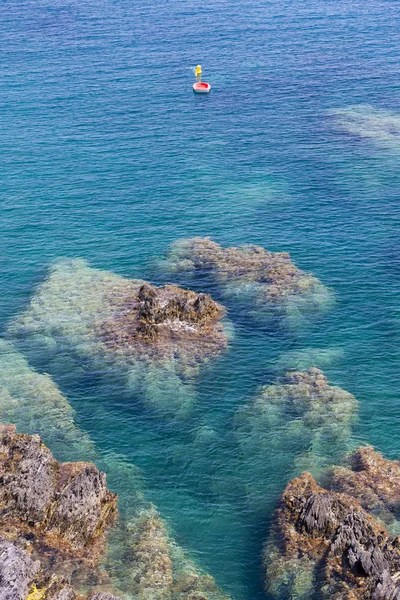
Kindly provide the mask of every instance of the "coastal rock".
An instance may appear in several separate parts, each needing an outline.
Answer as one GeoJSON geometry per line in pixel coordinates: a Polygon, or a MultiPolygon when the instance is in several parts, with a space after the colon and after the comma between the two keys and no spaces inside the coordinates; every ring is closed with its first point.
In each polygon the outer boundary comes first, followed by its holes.
{"type": "Polygon", "coordinates": [[[107,491],[105,477],[92,463],[67,463],[59,464],[53,457],[49,449],[43,445],[39,436],[16,434],[14,426],[1,426],[0,431],[0,533],[10,541],[16,541],[22,537],[28,540],[35,554],[40,560],[44,569],[56,559],[59,570],[65,574],[65,569],[70,572],[81,564],[95,565],[103,549],[105,532],[114,519],[116,512],[116,496],[107,491]]]}
{"type": "Polygon", "coordinates": [[[42,356],[46,360],[57,360],[59,350],[73,358],[90,360],[97,369],[119,373],[128,390],[152,407],[175,415],[191,409],[195,396],[195,379],[203,365],[223,352],[227,346],[227,336],[222,321],[226,311],[207,294],[200,294],[172,285],[156,287],[143,281],[126,279],[112,273],[90,268],[85,261],[71,260],[58,262],[51,270],[48,278],[37,290],[27,310],[10,325],[7,334],[26,355],[42,356]]]}
{"type": "Polygon", "coordinates": [[[374,513],[389,524],[399,514],[400,506],[400,462],[386,459],[371,446],[359,448],[347,457],[345,467],[336,467],[331,470],[330,487],[334,490],[355,497],[366,510],[374,513]]]}
{"type": "Polygon", "coordinates": [[[236,298],[250,304],[248,310],[266,314],[284,316],[295,319],[296,315],[317,312],[326,308],[332,298],[332,293],[314,276],[299,269],[294,265],[287,252],[270,252],[259,246],[253,245],[246,245],[239,247],[223,248],[209,238],[194,238],[179,240],[171,246],[164,265],[168,271],[176,272],[180,271],[209,276],[220,286],[224,296],[236,298]]]}
{"type": "Polygon", "coordinates": [[[283,593],[289,597],[306,598],[311,589],[317,590],[318,597],[337,600],[377,599],[386,600],[399,597],[400,591],[397,581],[400,565],[400,539],[390,535],[378,520],[367,512],[355,498],[320,488],[309,473],[304,473],[289,483],[284,492],[270,539],[265,548],[266,589],[274,598],[283,593]],[[307,582],[305,588],[298,587],[299,571],[305,575],[301,583],[307,582]]]}
{"type": "Polygon", "coordinates": [[[27,597],[30,585],[40,568],[39,562],[33,560],[25,551],[14,544],[0,537],[0,596],[1,600],[23,600],[27,597]]]}
{"type": "Polygon", "coordinates": [[[243,477],[246,482],[246,494],[253,508],[265,509],[265,480],[276,487],[270,494],[276,494],[281,485],[280,476],[275,483],[270,476],[270,460],[279,461],[279,471],[294,474],[305,469],[311,470],[316,476],[341,458],[345,450],[350,448],[352,428],[359,407],[357,401],[353,395],[338,387],[330,385],[322,371],[316,368],[311,368],[305,371],[291,371],[279,378],[275,384],[264,386],[253,401],[238,410],[235,420],[235,433],[241,452],[243,477]]]}

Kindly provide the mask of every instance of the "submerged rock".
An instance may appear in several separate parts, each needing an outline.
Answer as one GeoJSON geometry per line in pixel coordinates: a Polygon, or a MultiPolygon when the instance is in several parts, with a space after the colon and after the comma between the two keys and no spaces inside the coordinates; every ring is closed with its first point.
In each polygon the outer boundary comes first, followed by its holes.
{"type": "Polygon", "coordinates": [[[136,517],[115,531],[120,540],[113,540],[113,555],[107,557],[105,567],[110,574],[112,581],[116,581],[124,594],[128,593],[139,600],[164,600],[230,600],[218,587],[213,577],[203,573],[197,567],[185,554],[169,534],[168,529],[156,510],[153,506],[147,506],[139,511],[136,517]]]}
{"type": "Polygon", "coordinates": [[[330,479],[330,487],[334,490],[355,497],[365,509],[377,515],[389,525],[400,515],[400,461],[394,461],[386,459],[371,446],[358,448],[346,458],[346,467],[333,467],[330,479]]]}
{"type": "Polygon", "coordinates": [[[266,590],[274,597],[307,598],[316,593],[318,597],[334,600],[364,600],[371,599],[388,600],[400,597],[400,587],[397,583],[400,569],[400,539],[390,535],[378,520],[367,512],[356,499],[348,495],[321,489],[309,473],[304,473],[289,483],[284,492],[270,539],[265,548],[266,590]]]}
{"type": "Polygon", "coordinates": [[[61,460],[92,460],[96,459],[94,445],[88,435],[77,427],[74,421],[74,411],[68,401],[51,378],[46,374],[35,371],[28,363],[24,356],[10,343],[0,339],[0,423],[14,423],[19,430],[28,433],[39,433],[47,445],[51,447],[53,453],[61,460]]]}
{"type": "Polygon", "coordinates": [[[371,141],[381,146],[392,147],[398,147],[400,144],[400,114],[382,109],[378,109],[369,105],[357,105],[331,111],[337,125],[342,129],[349,133],[371,141]]]}
{"type": "Polygon", "coordinates": [[[228,341],[222,322],[224,308],[205,294],[200,294],[171,285],[158,288],[139,280],[129,280],[108,272],[90,268],[84,260],[60,261],[51,270],[48,278],[38,289],[26,311],[9,326],[8,335],[27,353],[44,354],[46,360],[57,357],[60,350],[91,361],[103,371],[108,368],[121,373],[130,389],[139,393],[143,399],[157,408],[176,413],[190,407],[194,393],[193,382],[202,365],[225,350],[228,341]]]}
{"type": "Polygon", "coordinates": [[[352,427],[358,411],[358,403],[354,396],[341,388],[329,384],[322,371],[316,368],[311,368],[305,371],[292,371],[277,380],[277,384],[264,386],[254,400],[240,409],[236,416],[236,427],[235,432],[241,452],[243,477],[246,482],[246,492],[248,500],[254,507],[264,508],[266,495],[265,481],[269,481],[278,490],[281,483],[281,475],[275,483],[271,477],[270,464],[279,465],[278,473],[286,472],[289,477],[306,468],[316,475],[339,459],[351,444],[352,427]]]}
{"type": "Polygon", "coordinates": [[[248,304],[248,310],[261,314],[284,316],[292,321],[293,326],[303,316],[326,309],[332,299],[332,293],[314,276],[299,269],[294,265],[287,252],[272,253],[259,246],[245,245],[240,247],[224,248],[209,238],[196,237],[177,241],[170,247],[165,266],[171,272],[182,271],[211,276],[221,287],[224,296],[232,296],[248,304]]]}

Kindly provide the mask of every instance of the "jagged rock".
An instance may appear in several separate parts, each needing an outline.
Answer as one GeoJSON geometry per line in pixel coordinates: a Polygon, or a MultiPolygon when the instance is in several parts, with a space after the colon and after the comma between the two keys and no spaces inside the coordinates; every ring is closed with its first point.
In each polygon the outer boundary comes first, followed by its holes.
{"type": "Polygon", "coordinates": [[[105,477],[92,463],[65,463],[60,465],[54,458],[49,449],[42,444],[40,437],[36,435],[30,436],[2,430],[0,434],[2,451],[0,458],[0,528],[19,520],[24,530],[32,530],[33,535],[50,536],[53,532],[62,537],[62,544],[75,550],[80,550],[103,535],[108,525],[112,522],[116,509],[116,497],[107,490],[105,477]]]}
{"type": "Polygon", "coordinates": [[[5,431],[2,435],[2,447],[5,458],[0,460],[0,501],[8,517],[15,517],[38,524],[43,523],[49,511],[49,507],[57,491],[59,465],[52,455],[49,449],[42,444],[39,435],[29,436],[8,434],[5,431]]]}
{"type": "Polygon", "coordinates": [[[29,555],[25,551],[14,544],[4,539],[0,538],[0,600],[24,600],[28,594],[29,587],[35,576],[39,572],[40,565],[38,561],[33,561],[29,555]]]}
{"type": "Polygon", "coordinates": [[[115,497],[109,493],[106,487],[106,477],[104,473],[100,473],[94,465],[89,463],[65,463],[60,466],[58,494],[56,502],[51,508],[46,527],[50,531],[56,531],[78,548],[83,547],[103,531],[112,520],[115,512],[115,497]]]}
{"type": "Polygon", "coordinates": [[[305,473],[289,483],[283,495],[275,524],[265,550],[266,588],[271,595],[279,595],[284,590],[288,597],[307,597],[296,594],[291,587],[295,582],[294,573],[302,568],[321,597],[329,599],[391,600],[398,597],[397,579],[400,569],[400,539],[391,536],[373,516],[366,512],[356,499],[348,495],[330,492],[319,487],[310,474],[305,473]]]}
{"type": "Polygon", "coordinates": [[[388,523],[394,519],[393,515],[398,515],[400,508],[400,462],[386,459],[370,446],[359,448],[346,459],[346,467],[336,467],[332,470],[330,482],[331,488],[339,492],[345,493],[358,499],[364,508],[377,514],[388,523]]]}
{"type": "Polygon", "coordinates": [[[34,556],[40,560],[41,569],[34,582],[38,589],[46,590],[46,600],[71,600],[75,597],[72,589],[64,580],[81,568],[87,568],[94,574],[104,546],[104,534],[116,515],[116,496],[107,490],[105,477],[92,463],[58,463],[48,448],[44,446],[39,436],[16,434],[14,426],[0,426],[0,534],[9,540],[4,547],[0,569],[5,585],[12,585],[12,567],[17,569],[17,581],[26,586],[39,569],[39,562],[33,563],[26,552],[18,548],[19,540],[24,540],[34,556]]]}

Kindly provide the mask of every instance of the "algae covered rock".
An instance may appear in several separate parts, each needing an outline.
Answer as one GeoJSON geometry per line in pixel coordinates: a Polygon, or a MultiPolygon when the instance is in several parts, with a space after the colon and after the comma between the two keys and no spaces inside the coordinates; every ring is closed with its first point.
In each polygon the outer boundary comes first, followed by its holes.
{"type": "Polygon", "coordinates": [[[103,372],[109,369],[121,376],[127,387],[153,407],[175,414],[190,408],[195,396],[194,382],[202,366],[227,348],[227,337],[222,321],[225,309],[206,294],[200,294],[172,285],[156,287],[139,280],[129,280],[109,272],[91,268],[82,260],[59,261],[52,267],[46,281],[38,288],[25,312],[15,319],[8,329],[8,335],[25,353],[43,356],[46,361],[58,360],[60,354],[76,357],[81,368],[82,358],[103,372]]]}
{"type": "Polygon", "coordinates": [[[347,494],[356,498],[365,509],[377,515],[389,525],[398,517],[400,508],[400,461],[386,459],[371,446],[360,447],[346,457],[345,466],[335,467],[331,471],[330,486],[333,490],[347,494]]]}
{"type": "Polygon", "coordinates": [[[243,477],[246,482],[246,493],[248,500],[254,508],[264,507],[266,496],[266,481],[275,486],[275,494],[281,485],[281,474],[274,482],[271,476],[271,463],[275,464],[275,471],[279,473],[285,472],[290,477],[306,468],[316,475],[340,459],[345,451],[350,449],[352,442],[352,427],[355,421],[358,409],[358,403],[354,396],[341,388],[330,385],[322,371],[316,368],[311,368],[305,371],[291,371],[279,378],[275,384],[264,386],[253,401],[238,410],[235,421],[235,434],[239,445],[242,462],[243,477]]]}
{"type": "Polygon", "coordinates": [[[269,541],[266,545],[264,559],[266,578],[266,590],[273,597],[308,598],[313,588],[318,597],[335,600],[357,600],[397,598],[400,593],[397,579],[400,568],[400,540],[390,535],[378,520],[367,512],[355,498],[347,495],[328,491],[318,486],[310,474],[304,473],[299,477],[291,481],[284,491],[269,541]]]}
{"type": "Polygon", "coordinates": [[[22,533],[29,538],[40,556],[40,548],[45,545],[62,555],[72,554],[83,561],[93,561],[102,549],[105,531],[113,521],[116,513],[116,496],[107,491],[105,475],[99,472],[95,466],[89,463],[58,463],[47,448],[43,445],[39,436],[31,436],[15,433],[15,428],[11,426],[3,426],[0,431],[1,443],[0,466],[0,534],[5,531],[10,539],[17,539],[22,533]]]}
{"type": "Polygon", "coordinates": [[[286,322],[295,326],[301,318],[326,309],[332,301],[332,294],[316,277],[297,268],[291,260],[287,252],[270,252],[259,246],[253,245],[246,245],[238,247],[224,248],[209,238],[194,238],[179,240],[172,245],[163,266],[170,272],[187,272],[210,278],[217,283],[224,297],[231,297],[243,303],[245,310],[255,315],[286,317],[286,322]]]}

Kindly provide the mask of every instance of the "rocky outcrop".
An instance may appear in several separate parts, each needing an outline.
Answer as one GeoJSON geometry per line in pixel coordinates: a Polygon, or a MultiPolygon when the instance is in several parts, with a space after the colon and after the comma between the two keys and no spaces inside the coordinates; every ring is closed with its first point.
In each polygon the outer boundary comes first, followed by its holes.
{"type": "Polygon", "coordinates": [[[39,436],[31,436],[15,433],[14,426],[2,426],[0,430],[1,445],[0,462],[0,533],[3,526],[11,531],[11,524],[19,531],[23,530],[32,534],[35,539],[50,546],[59,544],[61,549],[86,556],[88,546],[92,546],[90,554],[96,553],[98,544],[103,540],[105,531],[112,522],[116,513],[116,496],[107,491],[105,475],[90,463],[58,463],[51,454],[50,450],[43,445],[39,436]]]}
{"type": "Polygon", "coordinates": [[[283,495],[271,536],[265,550],[266,588],[273,597],[309,598],[313,589],[322,598],[333,600],[392,600],[400,597],[400,586],[398,580],[400,569],[400,539],[389,534],[382,524],[366,511],[356,499],[348,495],[322,489],[307,472],[289,483],[283,495]]]}
{"type": "Polygon", "coordinates": [[[108,299],[110,316],[97,324],[97,333],[109,351],[125,351],[130,355],[148,355],[161,359],[172,354],[189,355],[199,361],[219,352],[226,346],[226,338],[219,320],[224,316],[224,309],[207,294],[198,294],[171,284],[160,288],[145,283],[137,288],[127,289],[125,296],[110,295],[108,299]]]}
{"type": "Polygon", "coordinates": [[[92,463],[58,463],[38,435],[30,436],[16,433],[13,425],[0,425],[0,590],[4,590],[4,596],[0,594],[0,598],[26,598],[29,586],[46,591],[46,599],[69,600],[74,597],[73,589],[64,585],[72,573],[88,570],[94,572],[104,548],[105,532],[114,520],[116,513],[116,496],[107,490],[105,477],[92,463]]]}
{"type": "Polygon", "coordinates": [[[371,446],[359,448],[346,458],[344,467],[336,467],[332,469],[330,480],[330,487],[334,490],[355,497],[365,509],[376,514],[389,525],[399,515],[400,505],[400,462],[386,459],[371,446]]]}
{"type": "Polygon", "coordinates": [[[223,294],[249,302],[252,309],[272,315],[290,316],[294,312],[308,313],[323,309],[333,296],[316,277],[297,268],[291,260],[287,252],[270,252],[259,246],[253,245],[246,245],[239,247],[223,248],[209,238],[196,237],[177,241],[171,247],[164,265],[171,272],[183,271],[212,277],[221,288],[223,294]]]}
{"type": "Polygon", "coordinates": [[[202,367],[227,348],[227,336],[222,320],[225,310],[207,294],[199,294],[174,285],[155,287],[141,280],[127,279],[106,271],[91,268],[82,259],[58,262],[50,271],[49,277],[37,290],[28,308],[11,323],[7,333],[12,342],[28,356],[39,356],[51,361],[58,351],[81,364],[82,357],[104,372],[108,369],[119,374],[131,394],[146,404],[173,415],[189,411],[195,399],[195,379],[202,367]]]}
{"type": "Polygon", "coordinates": [[[358,413],[358,402],[352,394],[336,386],[330,385],[322,371],[314,367],[304,371],[290,371],[283,376],[278,378],[275,384],[264,386],[254,400],[240,408],[236,415],[235,424],[235,434],[239,444],[242,460],[243,478],[246,482],[246,493],[252,508],[265,510],[266,496],[276,495],[281,488],[281,472],[287,473],[289,477],[306,469],[317,475],[339,460],[345,451],[350,449],[352,427],[358,413]],[[276,482],[270,467],[271,456],[280,461],[276,482]],[[266,494],[266,481],[276,487],[266,494]]]}

